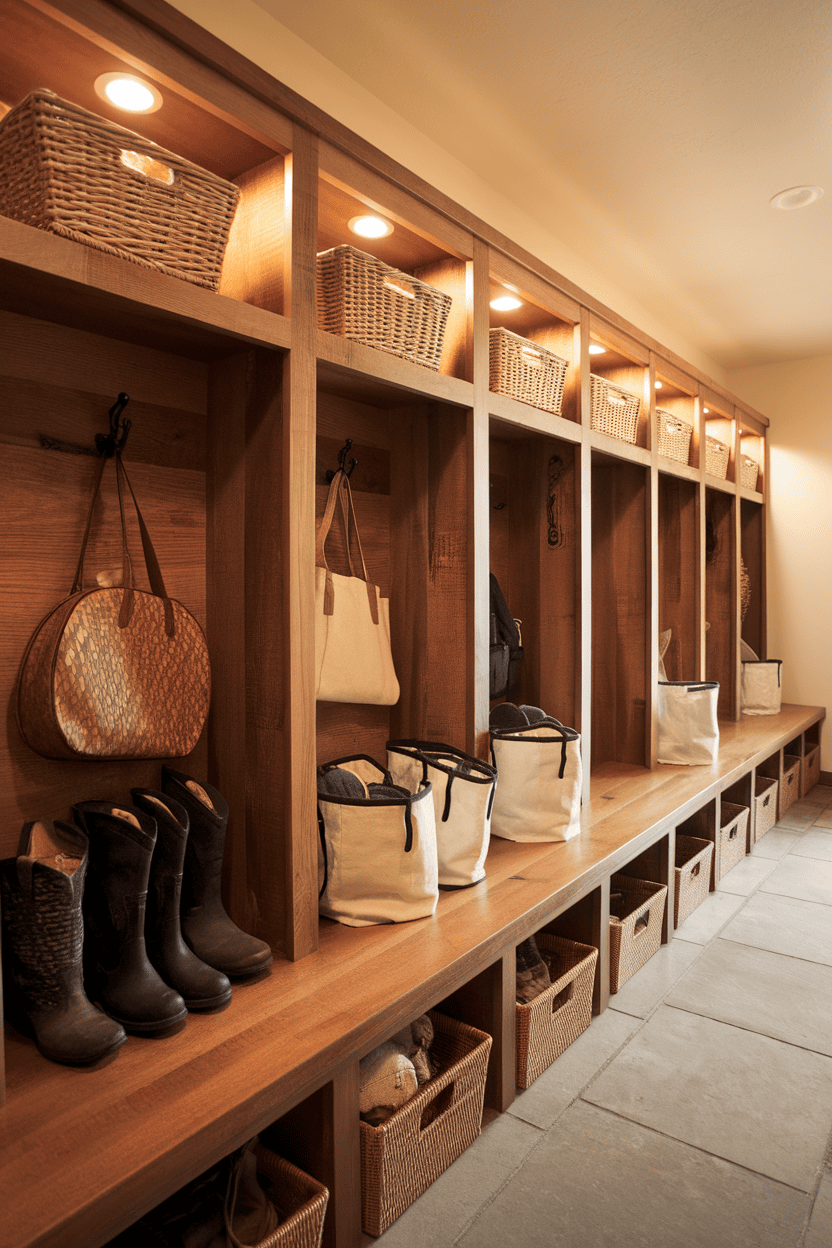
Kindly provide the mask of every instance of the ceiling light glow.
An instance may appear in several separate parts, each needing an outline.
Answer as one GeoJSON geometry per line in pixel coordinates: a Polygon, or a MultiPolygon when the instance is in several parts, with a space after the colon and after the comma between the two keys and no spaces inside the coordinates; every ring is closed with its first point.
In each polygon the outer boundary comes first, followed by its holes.
{"type": "Polygon", "coordinates": [[[703,411],[705,415],[709,414],[709,408],[705,407],[704,406],[703,411]]]}
{"type": "Polygon", "coordinates": [[[498,311],[510,311],[518,309],[522,306],[522,301],[514,296],[509,294],[505,294],[494,299],[489,303],[491,308],[498,311]]]}
{"type": "Polygon", "coordinates": [[[348,223],[351,231],[363,237],[376,239],[388,236],[393,232],[393,225],[379,217],[368,215],[352,218],[348,223]]]}
{"type": "Polygon", "coordinates": [[[156,112],[163,104],[161,93],[154,86],[143,79],[129,73],[113,72],[99,76],[95,81],[94,88],[99,97],[114,106],[128,112],[146,114],[156,112]]]}
{"type": "Polygon", "coordinates": [[[662,389],[662,383],[660,380],[656,380],[655,383],[655,389],[658,390],[662,389]]]}
{"type": "Polygon", "coordinates": [[[806,185],[786,189],[773,196],[770,201],[772,207],[783,210],[794,210],[808,206],[821,198],[824,192],[822,187],[806,185]]]}
{"type": "Polygon", "coordinates": [[[591,343],[589,346],[589,355],[598,355],[606,353],[606,349],[599,344],[591,343]]]}

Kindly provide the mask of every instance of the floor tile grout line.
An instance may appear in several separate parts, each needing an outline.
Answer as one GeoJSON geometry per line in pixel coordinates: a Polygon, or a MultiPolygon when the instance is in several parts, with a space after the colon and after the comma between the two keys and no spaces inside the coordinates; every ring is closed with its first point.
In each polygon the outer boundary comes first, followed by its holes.
{"type": "Polygon", "coordinates": [[[825,1174],[832,1173],[832,1131],[830,1131],[825,1152],[820,1166],[818,1176],[811,1197],[810,1205],[805,1220],[798,1248],[804,1248],[806,1238],[810,1230],[812,1218],[822,1182],[825,1174]]]}
{"type": "Polygon", "coordinates": [[[678,1011],[734,1028],[747,1034],[759,1036],[804,1052],[827,1058],[832,1062],[832,1054],[817,1050],[805,1045],[801,1045],[794,1042],[770,1035],[766,1032],[762,1032],[735,1022],[728,1022],[722,1018],[715,1018],[709,1014],[704,1014],[692,1008],[680,1005],[672,1004],[663,1001],[667,1008],[678,1011]]]}

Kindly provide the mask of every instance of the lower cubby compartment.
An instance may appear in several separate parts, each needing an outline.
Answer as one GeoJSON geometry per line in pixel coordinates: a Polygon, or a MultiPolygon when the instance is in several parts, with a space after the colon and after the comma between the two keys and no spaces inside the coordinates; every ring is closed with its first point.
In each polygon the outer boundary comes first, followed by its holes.
{"type": "Polygon", "coordinates": [[[662,940],[662,928],[668,887],[622,875],[613,875],[611,882],[609,933],[610,947],[610,993],[614,995],[658,950],[662,940]]]}
{"type": "Polygon", "coordinates": [[[461,1154],[480,1135],[491,1036],[433,1010],[429,1013],[435,1032],[430,1054],[441,1070],[385,1122],[376,1127],[361,1121],[361,1219],[364,1232],[373,1236],[381,1235],[461,1154]]]}
{"type": "Polygon", "coordinates": [[[674,929],[679,927],[706,899],[709,891],[714,846],[711,841],[676,833],[675,852],[674,929]]]}
{"type": "Polygon", "coordinates": [[[721,804],[718,864],[718,880],[722,878],[745,857],[749,808],[723,800],[721,804]]]}
{"type": "Polygon", "coordinates": [[[798,798],[800,794],[801,758],[797,755],[793,755],[784,751],[780,787],[779,818],[783,817],[798,798]]]}
{"type": "Polygon", "coordinates": [[[757,774],[755,778],[750,837],[752,844],[756,842],[776,825],[777,816],[778,780],[757,774]]]}
{"type": "Polygon", "coordinates": [[[801,798],[807,795],[820,780],[820,748],[818,744],[813,746],[806,742],[802,761],[800,791],[801,798]]]}
{"type": "Polygon", "coordinates": [[[529,1003],[516,1003],[516,1083],[518,1088],[526,1089],[589,1027],[592,1015],[593,991],[598,949],[543,931],[536,935],[535,940],[552,978],[552,985],[529,1003]]]}

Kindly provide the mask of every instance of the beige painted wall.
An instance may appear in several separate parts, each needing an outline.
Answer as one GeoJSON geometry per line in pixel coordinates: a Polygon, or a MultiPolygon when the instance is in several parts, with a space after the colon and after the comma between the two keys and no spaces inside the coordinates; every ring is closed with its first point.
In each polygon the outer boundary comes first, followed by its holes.
{"type": "MultiPolygon", "coordinates": [[[[804,704],[825,705],[831,718],[832,712],[832,355],[812,359],[729,371],[727,384],[736,394],[770,417],[771,491],[767,537],[768,615],[768,656],[783,658],[783,700],[804,704]]],[[[832,719],[823,735],[822,770],[832,771],[832,719]]]]}
{"type": "MultiPolygon", "coordinates": [[[[725,370],[675,328],[671,320],[659,320],[605,276],[603,259],[588,212],[585,236],[564,240],[544,228],[517,204],[505,196],[386,105],[251,0],[169,0],[173,6],[305,98],[501,232],[638,327],[724,385],[725,370]]],[[[623,234],[618,242],[622,252],[631,246],[623,234]]],[[[606,245],[612,247],[613,230],[606,245]]]]}

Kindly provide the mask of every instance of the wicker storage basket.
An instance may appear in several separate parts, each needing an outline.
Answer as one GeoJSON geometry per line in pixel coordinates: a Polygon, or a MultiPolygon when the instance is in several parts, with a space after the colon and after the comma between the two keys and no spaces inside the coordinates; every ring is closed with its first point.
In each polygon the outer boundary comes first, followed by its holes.
{"type": "Polygon", "coordinates": [[[491,392],[510,396],[539,409],[555,414],[560,414],[568,362],[542,346],[502,328],[493,328],[489,334],[490,361],[489,386],[491,392]]]}
{"type": "Polygon", "coordinates": [[[262,1187],[275,1207],[280,1218],[280,1224],[274,1232],[259,1244],[256,1248],[320,1248],[329,1193],[327,1188],[258,1142],[256,1149],[258,1173],[262,1187]]]}
{"type": "Polygon", "coordinates": [[[749,808],[722,800],[719,839],[721,849],[718,878],[721,879],[745,857],[746,847],[749,808]]]}
{"type": "Polygon", "coordinates": [[[665,886],[620,875],[613,875],[610,892],[623,894],[623,903],[618,906],[618,918],[611,914],[609,919],[610,959],[610,992],[614,995],[658,950],[661,943],[661,933],[667,890],[665,886]]]}
{"type": "Polygon", "coordinates": [[[589,1027],[591,1020],[594,979],[598,950],[542,931],[535,938],[540,952],[549,966],[552,985],[528,1004],[516,1004],[516,1085],[525,1089],[575,1040],[589,1027]]]}
{"type": "Polygon", "coordinates": [[[591,408],[590,419],[591,429],[630,443],[636,443],[640,400],[639,396],[592,373],[591,380],[591,408]]]}
{"type": "Polygon", "coordinates": [[[820,781],[820,751],[819,746],[808,746],[802,760],[800,796],[804,796],[820,781]]]}
{"type": "Polygon", "coordinates": [[[689,461],[689,450],[692,433],[692,426],[686,422],[661,409],[657,408],[655,414],[655,423],[658,453],[683,464],[687,465],[689,461]]]}
{"type": "Polygon", "coordinates": [[[757,487],[757,480],[759,468],[757,461],[750,457],[743,454],[741,457],[741,487],[750,490],[755,491],[757,487]]]}
{"type": "Polygon", "coordinates": [[[0,124],[0,214],[215,291],[218,286],[228,235],[240,195],[240,189],[130,131],[62,99],[47,90],[37,90],[12,109],[0,124]]]}
{"type": "Polygon", "coordinates": [[[705,470],[707,474],[722,479],[726,479],[730,452],[730,448],[720,441],[710,436],[706,436],[705,470]]]}
{"type": "Polygon", "coordinates": [[[754,843],[772,829],[777,821],[777,808],[778,780],[758,775],[755,780],[755,791],[753,799],[754,817],[754,843]]]}
{"type": "Polygon", "coordinates": [[[431,1010],[435,1035],[430,1054],[440,1063],[441,1071],[386,1122],[376,1128],[361,1121],[362,1226],[366,1234],[380,1236],[447,1168],[480,1134],[483,1102],[491,1036],[431,1010]]]}
{"type": "Polygon", "coordinates": [[[782,818],[794,802],[798,799],[800,791],[800,774],[802,761],[800,757],[784,754],[778,818],[782,818]]]}
{"type": "Polygon", "coordinates": [[[675,845],[675,877],[674,928],[678,928],[708,896],[710,885],[711,868],[714,846],[712,841],[677,834],[675,845]]]}
{"type": "Polygon", "coordinates": [[[437,371],[440,364],[451,297],[429,285],[380,261],[374,257],[348,245],[342,245],[318,254],[317,261],[318,326],[325,331],[366,345],[437,371]]]}

